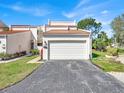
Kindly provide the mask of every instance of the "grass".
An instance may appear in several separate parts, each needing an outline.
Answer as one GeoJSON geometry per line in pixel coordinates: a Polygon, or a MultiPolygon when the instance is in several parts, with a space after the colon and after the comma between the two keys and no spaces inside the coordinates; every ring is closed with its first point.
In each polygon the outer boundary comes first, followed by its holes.
{"type": "Polygon", "coordinates": [[[22,59],[20,59],[16,61],[9,63],[4,64],[0,64],[0,89],[1,89],[7,86],[14,84],[14,83],[19,81],[23,79],[24,78],[29,74],[40,65],[38,64],[29,64],[25,63],[27,62],[37,57],[38,56],[31,56],[29,57],[25,57],[22,59]]]}
{"type": "Polygon", "coordinates": [[[92,60],[93,64],[97,65],[99,67],[105,71],[108,72],[114,71],[115,72],[124,72],[124,64],[116,62],[115,60],[109,59],[105,57],[106,52],[102,52],[93,50],[93,59],[92,60]]]}
{"type": "Polygon", "coordinates": [[[124,55],[124,48],[120,48],[118,49],[119,53],[119,54],[124,55]]]}

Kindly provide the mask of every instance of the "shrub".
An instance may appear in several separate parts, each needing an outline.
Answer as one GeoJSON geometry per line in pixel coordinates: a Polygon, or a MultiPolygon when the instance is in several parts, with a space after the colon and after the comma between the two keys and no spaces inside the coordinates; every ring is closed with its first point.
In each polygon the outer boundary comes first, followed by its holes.
{"type": "Polygon", "coordinates": [[[0,54],[0,58],[3,60],[7,60],[18,57],[23,56],[26,54],[26,51],[23,51],[19,53],[20,52],[18,52],[14,54],[1,53],[0,54]]]}
{"type": "Polygon", "coordinates": [[[12,55],[12,54],[1,53],[0,55],[0,59],[1,58],[4,60],[11,59],[12,55]]]}
{"type": "Polygon", "coordinates": [[[33,49],[30,51],[32,55],[38,55],[39,54],[39,50],[37,49],[33,49]]]}
{"type": "Polygon", "coordinates": [[[116,48],[111,48],[111,47],[107,49],[108,56],[109,55],[114,56],[118,56],[118,49],[116,48]]]}
{"type": "Polygon", "coordinates": [[[0,53],[0,58],[3,58],[5,53],[0,53]]]}

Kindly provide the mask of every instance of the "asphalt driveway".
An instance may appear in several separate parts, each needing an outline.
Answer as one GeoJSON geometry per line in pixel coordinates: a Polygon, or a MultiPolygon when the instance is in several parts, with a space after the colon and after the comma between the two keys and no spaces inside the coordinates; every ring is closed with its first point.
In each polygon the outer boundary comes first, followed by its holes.
{"type": "Polygon", "coordinates": [[[83,61],[49,61],[43,65],[31,75],[21,82],[13,86],[0,91],[0,93],[124,93],[124,87],[123,83],[122,83],[106,73],[105,73],[93,65],[89,62],[83,61]]]}

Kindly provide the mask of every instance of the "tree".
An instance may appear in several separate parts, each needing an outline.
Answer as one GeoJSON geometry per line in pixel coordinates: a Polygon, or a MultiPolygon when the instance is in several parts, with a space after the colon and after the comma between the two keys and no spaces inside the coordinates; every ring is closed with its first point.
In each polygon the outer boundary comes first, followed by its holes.
{"type": "Polygon", "coordinates": [[[99,33],[96,39],[93,40],[93,48],[97,50],[104,51],[107,49],[105,48],[111,44],[111,39],[108,38],[107,34],[103,31],[99,33]]]}
{"type": "Polygon", "coordinates": [[[77,25],[79,29],[85,29],[91,31],[92,31],[93,40],[95,38],[102,28],[101,24],[102,25],[100,22],[96,22],[96,19],[91,18],[87,18],[85,19],[84,19],[80,21],[79,21],[77,25]]]}
{"type": "Polygon", "coordinates": [[[119,45],[120,46],[124,46],[124,14],[121,15],[113,19],[112,23],[111,21],[111,26],[114,32],[114,33],[116,40],[116,41],[119,45]]]}

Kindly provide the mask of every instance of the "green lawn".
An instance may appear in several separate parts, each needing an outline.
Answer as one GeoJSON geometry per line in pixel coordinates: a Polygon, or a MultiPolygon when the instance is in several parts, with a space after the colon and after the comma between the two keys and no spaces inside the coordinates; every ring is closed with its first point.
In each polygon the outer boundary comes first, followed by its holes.
{"type": "Polygon", "coordinates": [[[124,48],[119,48],[118,51],[119,49],[119,54],[123,54],[124,56],[124,48]]]}
{"type": "Polygon", "coordinates": [[[106,58],[105,56],[106,52],[101,52],[93,50],[93,59],[92,60],[93,64],[94,64],[101,68],[102,69],[107,72],[113,71],[118,72],[124,72],[124,64],[118,63],[111,59],[106,58]]]}
{"type": "Polygon", "coordinates": [[[16,61],[9,63],[4,64],[0,64],[0,89],[12,84],[21,80],[29,74],[40,65],[38,64],[29,64],[25,63],[27,62],[37,57],[38,56],[32,56],[28,57],[24,57],[23,59],[20,59],[16,61]]]}

